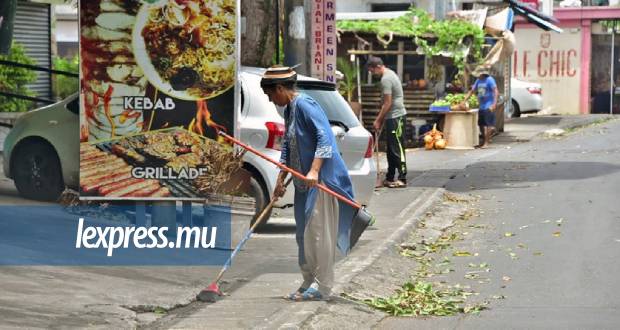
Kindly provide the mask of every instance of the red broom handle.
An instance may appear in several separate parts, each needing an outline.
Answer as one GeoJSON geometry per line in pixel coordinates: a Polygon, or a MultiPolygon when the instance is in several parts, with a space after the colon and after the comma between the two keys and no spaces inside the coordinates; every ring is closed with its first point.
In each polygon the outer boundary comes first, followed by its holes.
{"type": "MultiPolygon", "coordinates": [[[[220,130],[219,134],[226,139],[253,153],[267,161],[275,165],[279,168],[285,171],[302,180],[306,180],[306,177],[300,173],[288,167],[287,166],[272,159],[266,155],[246,144],[236,139],[221,131],[220,130]]],[[[357,209],[361,209],[363,207],[361,205],[333,191],[321,183],[317,183],[316,186],[320,189],[353,207],[357,209]]]]}

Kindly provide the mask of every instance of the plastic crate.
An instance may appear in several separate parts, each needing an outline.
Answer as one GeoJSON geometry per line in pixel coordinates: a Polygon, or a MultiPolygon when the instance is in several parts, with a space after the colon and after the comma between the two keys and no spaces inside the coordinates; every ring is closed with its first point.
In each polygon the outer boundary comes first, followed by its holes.
{"type": "Polygon", "coordinates": [[[429,111],[432,112],[450,112],[450,106],[435,106],[431,105],[429,108],[429,111]]]}

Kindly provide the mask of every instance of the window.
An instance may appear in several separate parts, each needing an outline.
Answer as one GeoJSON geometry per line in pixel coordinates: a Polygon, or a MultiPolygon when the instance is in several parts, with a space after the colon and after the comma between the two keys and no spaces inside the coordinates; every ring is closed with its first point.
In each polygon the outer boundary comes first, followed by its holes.
{"type": "Polygon", "coordinates": [[[298,87],[299,91],[310,96],[318,102],[324,110],[329,121],[333,124],[342,124],[346,126],[346,129],[356,127],[361,125],[346,101],[339,93],[334,90],[318,89],[310,88],[300,85],[298,87]]]}
{"type": "Polygon", "coordinates": [[[75,114],[78,114],[79,110],[79,104],[80,98],[78,97],[76,97],[66,105],[66,108],[71,112],[75,114]]]}

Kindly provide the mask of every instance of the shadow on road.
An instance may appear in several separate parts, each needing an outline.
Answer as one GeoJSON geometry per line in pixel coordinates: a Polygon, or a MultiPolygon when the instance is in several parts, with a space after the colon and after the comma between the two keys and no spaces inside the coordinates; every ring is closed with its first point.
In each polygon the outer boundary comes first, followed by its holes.
{"type": "Polygon", "coordinates": [[[566,180],[581,180],[611,174],[620,171],[620,166],[608,163],[600,162],[481,162],[469,166],[456,176],[453,176],[454,180],[449,180],[445,187],[447,190],[457,192],[465,192],[474,189],[501,189],[521,188],[518,183],[566,180]]]}

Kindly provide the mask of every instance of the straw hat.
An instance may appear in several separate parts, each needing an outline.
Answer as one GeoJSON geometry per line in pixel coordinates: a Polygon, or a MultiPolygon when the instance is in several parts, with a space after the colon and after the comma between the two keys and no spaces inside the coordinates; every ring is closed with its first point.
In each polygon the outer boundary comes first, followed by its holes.
{"type": "Polygon", "coordinates": [[[278,84],[294,84],[297,80],[297,74],[292,67],[280,66],[272,66],[266,70],[261,80],[261,87],[264,88],[272,87],[278,84]]]}
{"type": "Polygon", "coordinates": [[[485,65],[479,65],[472,73],[473,75],[477,77],[484,74],[489,75],[490,75],[490,67],[485,65]]]}

